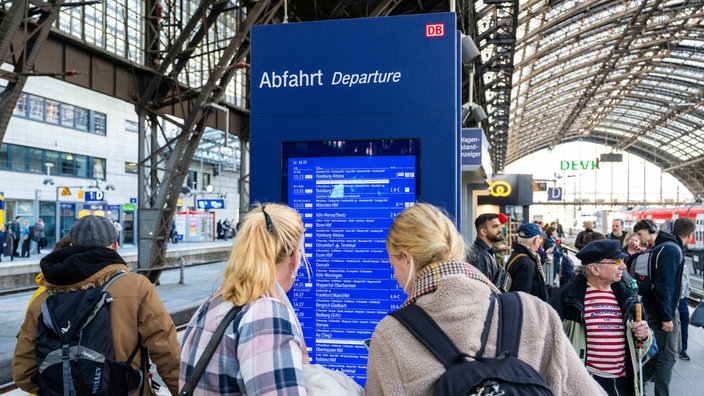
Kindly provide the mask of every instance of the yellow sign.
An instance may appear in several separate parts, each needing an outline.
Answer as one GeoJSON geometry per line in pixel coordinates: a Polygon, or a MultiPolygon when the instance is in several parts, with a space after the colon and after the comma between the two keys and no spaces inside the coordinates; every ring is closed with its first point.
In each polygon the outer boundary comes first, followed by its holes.
{"type": "Polygon", "coordinates": [[[512,189],[511,185],[506,181],[502,180],[498,180],[491,183],[489,187],[490,195],[494,197],[507,197],[511,195],[512,189]]]}
{"type": "Polygon", "coordinates": [[[61,195],[64,196],[70,196],[71,194],[71,193],[68,187],[63,187],[62,192],[61,190],[61,195]]]}
{"type": "Polygon", "coordinates": [[[184,205],[183,204],[183,197],[179,197],[177,201],[177,205],[180,206],[184,205]]]}
{"type": "Polygon", "coordinates": [[[80,200],[84,199],[84,191],[82,190],[78,190],[77,197],[80,200]]]}

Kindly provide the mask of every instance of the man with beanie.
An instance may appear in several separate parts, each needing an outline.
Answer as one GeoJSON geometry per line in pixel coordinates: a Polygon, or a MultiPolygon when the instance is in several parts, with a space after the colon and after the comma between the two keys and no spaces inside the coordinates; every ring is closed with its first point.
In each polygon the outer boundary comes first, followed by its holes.
{"type": "MultiPolygon", "coordinates": [[[[112,329],[112,338],[116,362],[126,362],[139,343],[149,351],[149,355],[159,374],[172,394],[178,394],[178,382],[180,347],[176,337],[176,330],[173,322],[158,296],[153,286],[146,277],[135,273],[129,273],[129,269],[117,251],[117,232],[112,223],[106,217],[89,215],[78,220],[69,231],[71,246],[53,252],[43,258],[40,263],[47,290],[38,296],[31,302],[20,330],[12,364],[13,379],[20,389],[30,393],[37,393],[39,388],[32,378],[37,372],[35,345],[39,317],[42,312],[42,305],[49,295],[101,286],[120,273],[126,273],[108,286],[107,291],[113,299],[110,305],[110,321],[112,329]]],[[[143,386],[131,395],[151,395],[148,378],[148,363],[143,369],[143,386]]],[[[132,367],[139,369],[144,349],[139,349],[131,362],[132,367]]]]}
{"type": "Polygon", "coordinates": [[[551,297],[550,302],[563,320],[563,328],[568,338],[590,374],[606,391],[608,395],[634,396],[639,394],[639,363],[638,344],[641,343],[641,353],[645,354],[652,342],[647,320],[635,321],[635,309],[638,299],[624,282],[619,282],[626,267],[623,260],[629,256],[620,250],[619,240],[598,240],[589,243],[575,255],[582,261],[577,276],[551,297]]]}

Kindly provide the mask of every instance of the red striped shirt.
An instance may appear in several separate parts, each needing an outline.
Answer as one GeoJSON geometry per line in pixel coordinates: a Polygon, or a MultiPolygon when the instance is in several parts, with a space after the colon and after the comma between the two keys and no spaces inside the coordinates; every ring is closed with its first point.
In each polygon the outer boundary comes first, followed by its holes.
{"type": "Polygon", "coordinates": [[[626,328],[623,321],[623,315],[614,294],[611,289],[604,291],[596,289],[588,285],[586,292],[584,317],[587,335],[587,353],[586,366],[588,371],[595,375],[606,378],[613,378],[625,376],[626,352],[626,343],[625,332],[626,328]]]}

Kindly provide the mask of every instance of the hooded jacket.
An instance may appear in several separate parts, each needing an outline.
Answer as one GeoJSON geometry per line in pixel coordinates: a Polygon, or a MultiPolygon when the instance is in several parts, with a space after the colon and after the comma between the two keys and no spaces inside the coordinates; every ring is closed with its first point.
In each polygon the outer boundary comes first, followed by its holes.
{"type": "MultiPolygon", "coordinates": [[[[551,298],[549,302],[557,312],[563,321],[563,328],[573,347],[582,361],[586,366],[587,352],[587,337],[584,319],[584,303],[587,286],[586,276],[579,274],[571,282],[561,288],[551,298]]],[[[632,381],[631,396],[638,394],[639,378],[637,374],[639,365],[638,356],[637,340],[634,339],[632,331],[632,323],[635,316],[635,305],[639,299],[634,296],[624,282],[619,281],[611,284],[611,288],[623,314],[626,329],[625,334],[628,351],[626,355],[626,376],[632,381]]],[[[641,341],[641,356],[645,357],[654,337],[649,336],[646,340],[641,341]]]]}
{"type": "MultiPolygon", "coordinates": [[[[139,274],[129,273],[117,279],[106,290],[114,298],[110,305],[112,336],[116,361],[126,361],[139,342],[149,350],[151,360],[156,365],[158,373],[172,394],[178,394],[178,384],[180,345],[177,340],[175,326],[154,288],[147,278],[139,274]]],[[[40,294],[31,302],[19,333],[12,364],[13,379],[21,390],[31,393],[37,393],[38,387],[31,379],[37,370],[34,343],[42,305],[50,293],[68,292],[91,287],[99,287],[119,272],[129,272],[128,267],[116,251],[103,247],[71,246],[46,255],[40,263],[47,290],[40,294]]],[[[140,350],[130,364],[138,369],[142,360],[140,350]]],[[[141,394],[150,395],[149,386],[145,386],[141,394]]],[[[146,385],[147,373],[149,367],[144,367],[146,385]]]]}
{"type": "Polygon", "coordinates": [[[651,257],[655,260],[653,264],[654,274],[651,274],[654,287],[652,293],[644,296],[642,300],[653,328],[660,328],[662,323],[674,320],[679,303],[685,254],[683,244],[679,237],[673,234],[659,231],[655,241],[655,245],[651,248],[652,253],[651,257]],[[679,253],[676,247],[670,244],[662,244],[667,241],[675,242],[679,247],[679,253]]]}

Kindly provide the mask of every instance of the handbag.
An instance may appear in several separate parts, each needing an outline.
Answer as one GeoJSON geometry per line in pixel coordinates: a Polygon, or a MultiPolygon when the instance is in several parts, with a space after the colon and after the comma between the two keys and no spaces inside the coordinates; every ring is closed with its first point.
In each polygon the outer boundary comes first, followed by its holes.
{"type": "Polygon", "coordinates": [[[700,300],[700,301],[692,314],[690,318],[690,322],[689,324],[696,327],[704,327],[704,299],[702,300],[700,300]]]}
{"type": "Polygon", "coordinates": [[[228,325],[233,321],[235,317],[242,307],[234,306],[227,314],[219,325],[191,373],[187,378],[184,386],[179,393],[179,396],[191,396],[204,372],[206,367],[220,342],[228,325]]]}

